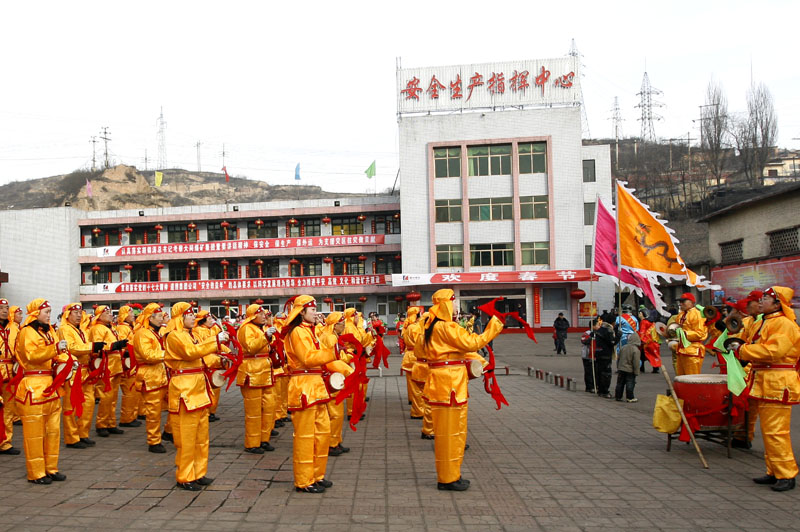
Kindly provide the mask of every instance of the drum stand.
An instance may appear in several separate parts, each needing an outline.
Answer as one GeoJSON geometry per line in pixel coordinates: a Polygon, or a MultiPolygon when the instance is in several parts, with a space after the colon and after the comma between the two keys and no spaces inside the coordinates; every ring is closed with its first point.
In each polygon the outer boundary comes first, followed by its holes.
{"type": "MultiPolygon", "coordinates": [[[[695,437],[714,443],[720,444],[725,446],[727,450],[727,458],[732,458],[731,450],[734,433],[739,430],[747,431],[749,411],[745,411],[745,415],[743,425],[738,424],[734,426],[732,413],[733,401],[733,394],[729,391],[725,398],[725,403],[726,409],[724,414],[727,420],[727,425],[719,427],[702,427],[693,433],[695,437]]],[[[672,439],[677,439],[681,431],[671,434],[667,434],[667,453],[671,450],[672,439]]],[[[667,395],[671,395],[671,391],[667,389],[667,395]]],[[[749,437],[746,433],[745,438],[749,437]]]]}

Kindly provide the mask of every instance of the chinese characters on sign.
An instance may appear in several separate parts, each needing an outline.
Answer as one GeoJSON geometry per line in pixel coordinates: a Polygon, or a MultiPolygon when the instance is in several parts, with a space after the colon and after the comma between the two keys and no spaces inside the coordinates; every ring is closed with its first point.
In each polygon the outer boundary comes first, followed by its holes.
{"type": "Polygon", "coordinates": [[[591,276],[589,269],[577,269],[575,270],[549,270],[527,271],[477,272],[442,273],[414,274],[392,274],[392,282],[393,286],[409,286],[439,284],[507,283],[557,283],[596,280],[598,276],[591,276]]]}
{"type": "Polygon", "coordinates": [[[101,289],[101,293],[144,293],[217,290],[221,291],[260,290],[287,288],[315,288],[386,285],[386,279],[384,275],[349,275],[347,276],[291,277],[285,278],[213,280],[154,282],[104,284],[101,289]]]}

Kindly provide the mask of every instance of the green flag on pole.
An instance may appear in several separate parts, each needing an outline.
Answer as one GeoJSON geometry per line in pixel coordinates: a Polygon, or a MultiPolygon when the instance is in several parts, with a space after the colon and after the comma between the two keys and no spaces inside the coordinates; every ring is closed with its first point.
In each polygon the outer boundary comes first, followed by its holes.
{"type": "Polygon", "coordinates": [[[365,173],[367,177],[367,178],[371,178],[375,176],[376,174],[376,161],[373,161],[371,165],[366,169],[365,173]]]}

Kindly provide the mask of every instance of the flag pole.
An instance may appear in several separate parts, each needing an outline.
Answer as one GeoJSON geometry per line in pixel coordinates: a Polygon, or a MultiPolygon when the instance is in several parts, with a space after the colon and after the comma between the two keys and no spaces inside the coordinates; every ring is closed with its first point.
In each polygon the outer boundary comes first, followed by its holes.
{"type": "MultiPolygon", "coordinates": [[[[595,209],[592,254],[590,268],[590,306],[594,304],[593,297],[593,291],[595,263],[596,249],[597,223],[598,214],[600,201],[599,194],[596,195],[595,209]]],[[[593,319],[590,319],[590,350],[592,365],[592,371],[594,391],[594,395],[599,395],[599,389],[597,385],[597,379],[595,357],[594,321],[600,317],[596,314],[593,319]]],[[[590,309],[590,317],[592,313],[590,309]]]]}
{"type": "MultiPolygon", "coordinates": [[[[619,215],[620,207],[618,199],[615,206],[616,238],[617,257],[616,258],[618,274],[617,279],[617,304],[618,310],[617,319],[615,319],[614,327],[617,327],[617,320],[622,318],[622,300],[621,277],[621,251],[619,227],[619,215]]],[[[614,185],[615,194],[618,189],[617,179],[614,178],[614,185]]],[[[615,349],[615,355],[617,354],[615,349]]]]}

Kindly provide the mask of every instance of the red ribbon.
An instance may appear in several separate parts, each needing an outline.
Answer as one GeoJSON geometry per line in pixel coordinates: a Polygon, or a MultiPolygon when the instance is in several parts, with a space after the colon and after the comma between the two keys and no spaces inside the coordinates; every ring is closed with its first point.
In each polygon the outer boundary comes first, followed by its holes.
{"type": "Polygon", "coordinates": [[[66,383],[70,373],[74,364],[74,360],[72,356],[68,354],[68,358],[65,365],[64,369],[55,376],[50,386],[49,386],[44,390],[43,395],[48,396],[55,392],[55,391],[66,383]]]}
{"type": "Polygon", "coordinates": [[[82,388],[82,367],[79,366],[76,371],[76,374],[72,383],[70,393],[70,403],[72,407],[72,410],[63,412],[66,416],[72,414],[79,418],[83,415],[83,405],[85,399],[82,388]]]}
{"type": "Polygon", "coordinates": [[[24,375],[24,372],[21,364],[18,368],[17,373],[8,381],[7,389],[12,395],[16,395],[16,390],[24,375]]]}
{"type": "Polygon", "coordinates": [[[237,355],[236,358],[228,357],[232,362],[231,366],[223,373],[223,377],[227,380],[226,393],[235,381],[239,368],[243,361],[244,353],[239,342],[238,342],[236,329],[229,323],[225,323],[225,327],[229,337],[228,347],[236,351],[237,355]]]}
{"type": "Polygon", "coordinates": [[[377,369],[382,361],[385,368],[389,369],[388,361],[388,357],[391,353],[389,349],[386,347],[382,337],[380,335],[376,337],[375,346],[373,352],[374,360],[372,366],[373,369],[377,369]]]}
{"type": "Polygon", "coordinates": [[[108,393],[111,389],[111,379],[109,367],[108,362],[108,355],[104,350],[102,357],[101,371],[102,371],[101,375],[104,385],[104,391],[108,393]]]}
{"type": "Polygon", "coordinates": [[[508,318],[511,318],[518,322],[523,328],[527,336],[536,343],[537,343],[533,329],[526,321],[522,319],[517,311],[505,313],[502,313],[496,310],[495,306],[495,302],[503,300],[503,297],[498,297],[478,307],[478,309],[490,316],[497,317],[504,325],[508,318]]]}
{"type": "Polygon", "coordinates": [[[489,362],[484,371],[483,375],[484,381],[484,389],[496,402],[497,406],[497,410],[500,410],[502,404],[509,405],[506,399],[502,393],[498,384],[495,372],[495,360],[492,348],[487,343],[486,347],[489,354],[489,362]]]}
{"type": "Polygon", "coordinates": [[[349,423],[350,427],[353,431],[357,430],[356,426],[360,420],[362,415],[366,409],[366,404],[364,390],[362,385],[368,383],[369,379],[366,374],[367,370],[367,358],[364,354],[364,350],[360,341],[352,334],[344,334],[339,336],[338,341],[340,346],[346,349],[350,347],[345,344],[352,344],[356,350],[355,365],[356,366],[354,372],[345,378],[344,386],[337,395],[336,400],[336,405],[340,404],[349,397],[353,396],[353,407],[349,423]]]}

